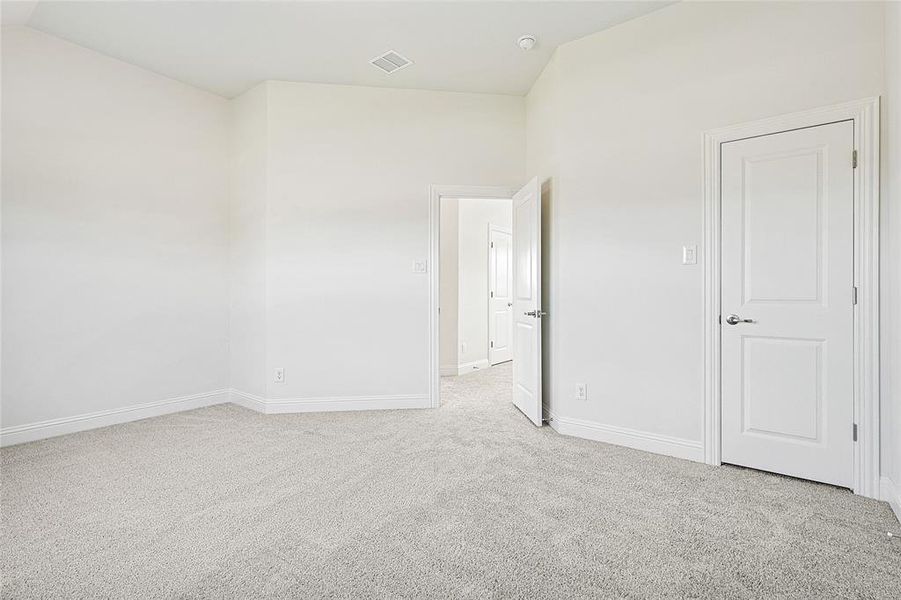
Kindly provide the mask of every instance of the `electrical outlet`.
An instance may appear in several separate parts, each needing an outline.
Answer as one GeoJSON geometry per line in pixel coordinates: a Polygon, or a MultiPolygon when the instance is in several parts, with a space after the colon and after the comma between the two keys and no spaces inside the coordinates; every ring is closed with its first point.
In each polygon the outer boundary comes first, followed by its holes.
{"type": "Polygon", "coordinates": [[[682,247],[682,265],[693,265],[697,264],[697,245],[687,245],[682,247]]]}
{"type": "Polygon", "coordinates": [[[285,383],[285,368],[276,368],[274,371],[274,383],[285,383]]]}
{"type": "Polygon", "coordinates": [[[587,384],[583,383],[575,384],[575,399],[578,400],[583,401],[587,400],[587,384]]]}
{"type": "Polygon", "coordinates": [[[413,273],[428,273],[428,260],[414,260],[413,265],[413,273]]]}

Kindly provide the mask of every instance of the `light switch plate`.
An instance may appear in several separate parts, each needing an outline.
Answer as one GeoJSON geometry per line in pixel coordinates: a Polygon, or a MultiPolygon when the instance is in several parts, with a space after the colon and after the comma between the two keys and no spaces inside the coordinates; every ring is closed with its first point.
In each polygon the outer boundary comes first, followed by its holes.
{"type": "Polygon", "coordinates": [[[274,371],[274,383],[285,383],[285,368],[276,368],[274,371]]]}
{"type": "Polygon", "coordinates": [[[428,273],[428,260],[414,260],[413,265],[413,273],[428,273]]]}
{"type": "Polygon", "coordinates": [[[693,265],[697,264],[697,245],[685,245],[682,249],[682,265],[693,265]]]}

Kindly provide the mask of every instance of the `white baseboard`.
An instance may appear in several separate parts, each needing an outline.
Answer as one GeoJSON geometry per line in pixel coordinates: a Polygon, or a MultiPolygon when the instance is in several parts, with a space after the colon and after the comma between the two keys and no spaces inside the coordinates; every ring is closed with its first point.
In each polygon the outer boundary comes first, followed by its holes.
{"type": "Polygon", "coordinates": [[[238,405],[251,410],[265,414],[266,412],[266,400],[259,396],[245,392],[233,388],[229,390],[229,401],[234,404],[238,405]]]}
{"type": "Polygon", "coordinates": [[[0,429],[0,446],[7,446],[133,421],[227,402],[229,398],[228,390],[222,389],[159,401],[61,418],[0,429]]]}
{"type": "Polygon", "coordinates": [[[474,372],[481,369],[489,368],[491,365],[488,359],[484,359],[460,364],[456,366],[450,365],[440,366],[440,376],[453,376],[462,375],[474,372]]]}
{"type": "Polygon", "coordinates": [[[267,399],[234,389],[223,389],[154,402],[10,427],[0,429],[0,446],[9,446],[87,430],[230,402],[264,414],[399,409],[430,408],[431,404],[428,395],[409,395],[280,399],[267,399]]]}
{"type": "Polygon", "coordinates": [[[881,499],[889,503],[896,517],[901,521],[901,486],[896,485],[890,478],[883,476],[880,480],[880,493],[881,499]]]}
{"type": "Polygon", "coordinates": [[[490,362],[486,359],[483,360],[473,361],[456,365],[444,365],[439,367],[440,376],[458,376],[474,372],[478,370],[491,367],[490,362]]]}
{"type": "Polygon", "coordinates": [[[322,412],[430,408],[431,404],[428,395],[396,395],[374,396],[298,398],[280,399],[266,398],[233,389],[229,393],[232,402],[239,405],[264,414],[276,414],[322,412]]]}
{"type": "Polygon", "coordinates": [[[545,411],[548,416],[551,427],[560,434],[573,436],[627,447],[640,450],[698,462],[704,462],[704,455],[702,442],[685,439],[582,420],[560,417],[552,413],[545,406],[545,411]]]}
{"type": "Polygon", "coordinates": [[[488,368],[491,366],[488,359],[484,359],[480,360],[464,363],[458,365],[458,370],[459,374],[462,374],[470,372],[481,369],[488,368]]]}

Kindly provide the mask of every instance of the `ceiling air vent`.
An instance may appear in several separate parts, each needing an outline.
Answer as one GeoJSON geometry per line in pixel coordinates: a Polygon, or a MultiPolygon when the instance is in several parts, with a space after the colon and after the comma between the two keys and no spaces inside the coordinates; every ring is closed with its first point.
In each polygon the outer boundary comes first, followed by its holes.
{"type": "Polygon", "coordinates": [[[404,68],[414,63],[392,50],[368,61],[377,68],[384,72],[389,74],[404,68]]]}

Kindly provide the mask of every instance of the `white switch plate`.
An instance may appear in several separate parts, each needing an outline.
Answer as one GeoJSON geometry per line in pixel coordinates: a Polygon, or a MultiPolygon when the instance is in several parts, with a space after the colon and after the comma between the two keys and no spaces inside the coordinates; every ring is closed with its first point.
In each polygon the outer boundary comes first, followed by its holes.
{"type": "Polygon", "coordinates": [[[682,247],[682,265],[693,265],[697,264],[697,245],[687,245],[682,247]]]}
{"type": "Polygon", "coordinates": [[[414,260],[413,265],[413,273],[428,273],[428,260],[414,260]]]}
{"type": "Polygon", "coordinates": [[[583,383],[575,384],[575,399],[578,400],[583,401],[587,400],[587,384],[583,383]]]}
{"type": "Polygon", "coordinates": [[[274,371],[274,383],[285,383],[285,368],[276,368],[274,371]]]}

